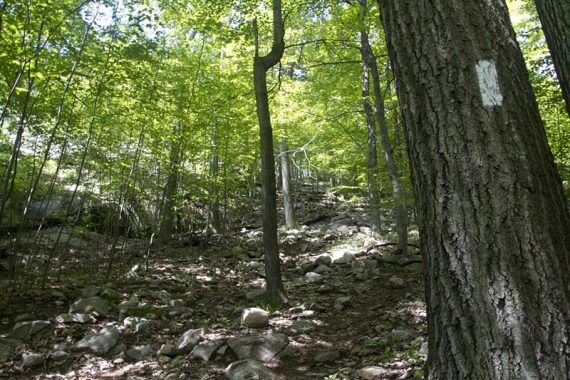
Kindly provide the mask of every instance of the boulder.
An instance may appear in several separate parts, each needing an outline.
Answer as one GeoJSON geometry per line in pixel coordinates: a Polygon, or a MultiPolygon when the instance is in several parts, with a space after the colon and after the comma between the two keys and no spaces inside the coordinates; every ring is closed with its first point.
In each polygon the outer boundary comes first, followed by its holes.
{"type": "Polygon", "coordinates": [[[101,355],[105,354],[118,343],[119,335],[119,330],[115,326],[104,328],[96,333],[90,334],[85,337],[77,343],[74,347],[74,349],[79,350],[87,349],[97,354],[101,355]]]}
{"type": "Polygon", "coordinates": [[[24,353],[22,356],[22,368],[30,368],[42,366],[44,364],[45,360],[44,356],[41,354],[29,352],[30,353],[24,353]]]}
{"type": "Polygon", "coordinates": [[[205,332],[203,328],[199,329],[192,329],[185,332],[180,338],[177,344],[176,349],[179,354],[186,354],[192,351],[195,346],[201,341],[203,336],[205,332]]]}
{"type": "Polygon", "coordinates": [[[148,356],[152,354],[153,350],[152,346],[148,345],[144,346],[139,346],[135,347],[125,350],[125,355],[129,358],[135,361],[140,361],[148,356]]]}
{"type": "Polygon", "coordinates": [[[146,318],[136,317],[126,317],[123,323],[125,327],[127,327],[131,332],[138,333],[146,333],[150,332],[152,327],[152,321],[146,318]]]}
{"type": "Polygon", "coordinates": [[[232,363],[226,368],[225,373],[228,379],[233,380],[257,379],[262,380],[273,380],[277,378],[275,374],[261,363],[257,361],[249,359],[237,361],[232,363]]]}
{"type": "Polygon", "coordinates": [[[305,275],[304,280],[307,283],[319,283],[323,281],[323,276],[320,274],[313,272],[309,272],[305,275]]]}
{"type": "Polygon", "coordinates": [[[294,333],[303,334],[314,331],[316,329],[316,325],[313,322],[305,320],[297,320],[291,325],[290,330],[294,333]]]}
{"type": "Polygon", "coordinates": [[[60,364],[65,362],[69,358],[69,354],[65,351],[56,351],[51,354],[50,353],[49,360],[52,362],[56,364],[60,364]]]}
{"type": "Polygon", "coordinates": [[[288,346],[289,340],[287,336],[280,334],[272,334],[268,335],[259,335],[235,337],[228,340],[228,346],[234,353],[238,359],[254,359],[264,362],[268,362],[275,358],[279,354],[288,346]]]}
{"type": "Polygon", "coordinates": [[[242,324],[248,327],[255,328],[261,328],[265,327],[269,325],[269,314],[265,310],[258,308],[247,308],[242,312],[241,321],[242,324]]]}
{"type": "Polygon", "coordinates": [[[108,315],[110,311],[110,307],[104,299],[100,297],[96,296],[92,297],[79,299],[72,304],[69,312],[71,313],[94,314],[94,315],[104,317],[108,315]]]}
{"type": "Polygon", "coordinates": [[[332,263],[335,264],[347,264],[351,263],[356,260],[356,256],[355,253],[349,250],[345,249],[341,249],[331,253],[332,263]]]}
{"type": "Polygon", "coordinates": [[[372,380],[373,379],[382,379],[386,377],[390,372],[390,371],[382,367],[374,366],[368,366],[370,367],[365,367],[357,371],[358,375],[363,378],[368,380],[368,379],[372,380]]]}
{"type": "Polygon", "coordinates": [[[53,327],[50,321],[42,320],[38,320],[36,321],[27,321],[16,323],[13,328],[11,336],[15,339],[22,340],[30,339],[42,335],[50,333],[53,327]]]}
{"type": "Polygon", "coordinates": [[[56,317],[56,321],[59,323],[78,323],[82,324],[87,323],[92,323],[96,321],[93,317],[93,316],[89,314],[75,313],[64,313],[66,314],[61,314],[56,317]]]}
{"type": "Polygon", "coordinates": [[[216,352],[225,342],[224,340],[220,339],[214,341],[202,343],[195,346],[190,353],[191,357],[195,358],[199,358],[207,362],[211,359],[216,352]]]}
{"type": "Polygon", "coordinates": [[[169,356],[167,357],[172,357],[176,356],[176,349],[173,345],[167,344],[163,344],[159,350],[158,353],[158,355],[169,356]]]}

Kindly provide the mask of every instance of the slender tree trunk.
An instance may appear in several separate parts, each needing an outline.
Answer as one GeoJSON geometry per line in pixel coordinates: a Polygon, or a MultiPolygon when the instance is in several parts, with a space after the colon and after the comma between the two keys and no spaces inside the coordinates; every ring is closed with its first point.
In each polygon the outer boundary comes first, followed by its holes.
{"type": "MultiPolygon", "coordinates": [[[[407,256],[408,232],[408,219],[406,201],[404,191],[401,186],[398,172],[388,131],[388,125],[385,108],[383,95],[381,90],[380,77],[376,59],[369,41],[368,33],[365,31],[361,31],[361,42],[363,61],[367,62],[372,75],[376,109],[376,113],[379,125],[380,136],[392,188],[394,203],[394,211],[396,219],[396,228],[398,239],[398,250],[404,258],[407,256]]],[[[366,10],[366,0],[361,0],[361,3],[366,10]]]]}
{"type": "Polygon", "coordinates": [[[291,191],[290,159],[288,149],[287,139],[282,139],[280,143],[280,155],[281,169],[282,191],[283,198],[285,219],[287,228],[291,229],[296,226],[294,207],[292,200],[291,191]]]}
{"type": "Polygon", "coordinates": [[[367,126],[367,180],[369,201],[370,227],[373,233],[380,231],[381,227],[379,192],[376,172],[377,168],[377,148],[376,125],[374,114],[374,110],[370,100],[370,91],[369,66],[367,62],[367,57],[364,56],[364,51],[362,48],[362,103],[367,126]]]}
{"type": "Polygon", "coordinates": [[[179,176],[180,150],[180,139],[178,135],[179,126],[175,127],[173,132],[174,140],[171,146],[169,162],[169,170],[166,184],[164,188],[161,212],[161,222],[158,237],[158,244],[162,245],[167,244],[171,237],[174,225],[174,206],[176,198],[179,176]]]}
{"type": "Polygon", "coordinates": [[[566,0],[535,0],[536,6],[541,22],[542,26],[552,58],[564,99],[565,99],[568,116],[570,116],[570,2],[566,0]]]}
{"type": "Polygon", "coordinates": [[[260,129],[261,165],[261,174],[263,206],[263,243],[265,259],[266,281],[267,296],[271,299],[287,302],[287,296],[282,282],[277,235],[277,212],[275,166],[273,148],[273,138],[268,96],[266,72],[280,61],[284,51],[284,26],[282,16],[280,0],[273,0],[273,44],[270,53],[265,56],[259,56],[258,30],[255,24],[256,42],[254,64],[254,82],[257,113],[260,129]]]}
{"type": "Polygon", "coordinates": [[[428,379],[569,379],[570,373],[570,219],[559,176],[551,154],[523,59],[503,0],[460,0],[409,2],[397,0],[379,0],[404,121],[415,190],[424,262],[429,332],[428,379]]]}

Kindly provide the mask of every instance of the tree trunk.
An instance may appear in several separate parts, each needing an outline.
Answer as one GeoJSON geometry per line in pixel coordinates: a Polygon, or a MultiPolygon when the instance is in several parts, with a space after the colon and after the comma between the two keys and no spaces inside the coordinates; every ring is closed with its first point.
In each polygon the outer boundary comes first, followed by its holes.
{"type": "Polygon", "coordinates": [[[291,194],[291,186],[290,163],[287,140],[282,138],[280,148],[281,175],[282,183],[282,192],[283,198],[285,219],[287,228],[291,229],[295,227],[296,225],[294,210],[291,194]]]}
{"type": "MultiPolygon", "coordinates": [[[[372,75],[376,109],[376,113],[379,125],[380,136],[393,194],[394,208],[394,212],[396,220],[396,230],[398,238],[398,250],[403,257],[407,256],[408,230],[408,224],[407,209],[405,195],[400,183],[399,176],[388,131],[388,123],[386,118],[386,114],[383,95],[381,90],[380,79],[377,63],[366,31],[361,31],[361,44],[363,61],[366,61],[370,69],[372,75]]],[[[366,7],[366,0],[361,0],[364,8],[366,7]]]]}
{"type": "Polygon", "coordinates": [[[277,213],[275,167],[273,151],[273,139],[267,87],[266,72],[278,63],[284,53],[284,26],[282,16],[280,0],[273,0],[273,44],[270,53],[265,56],[259,56],[259,49],[257,25],[255,25],[256,40],[254,64],[254,82],[257,114],[260,128],[261,172],[263,207],[263,242],[265,261],[267,296],[271,299],[287,302],[287,298],[282,281],[277,236],[277,213]]]}
{"type": "Polygon", "coordinates": [[[570,2],[566,0],[535,0],[537,10],[541,21],[542,27],[552,58],[566,105],[567,112],[570,117],[570,2]]]}
{"type": "Polygon", "coordinates": [[[180,147],[181,143],[179,133],[178,134],[179,127],[175,127],[173,133],[174,140],[171,147],[169,161],[169,170],[166,184],[164,188],[161,212],[161,222],[157,239],[157,244],[162,245],[167,244],[171,237],[174,225],[174,206],[176,198],[179,176],[180,147]]]}
{"type": "Polygon", "coordinates": [[[376,122],[374,116],[374,110],[370,101],[369,78],[369,67],[363,55],[362,60],[362,103],[367,126],[367,145],[368,149],[367,154],[367,181],[369,201],[370,227],[373,233],[378,232],[381,228],[379,193],[376,171],[377,167],[377,149],[376,122]]]}
{"type": "Polygon", "coordinates": [[[404,121],[416,197],[424,261],[429,333],[428,379],[564,379],[570,377],[570,219],[560,180],[547,141],[521,52],[517,45],[504,0],[405,2],[398,0],[379,0],[404,121]]]}

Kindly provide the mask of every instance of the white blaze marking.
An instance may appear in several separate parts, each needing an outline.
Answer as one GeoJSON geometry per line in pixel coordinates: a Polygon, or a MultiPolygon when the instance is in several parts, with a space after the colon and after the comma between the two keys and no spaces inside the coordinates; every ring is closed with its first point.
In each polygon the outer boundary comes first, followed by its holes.
{"type": "Polygon", "coordinates": [[[499,85],[495,62],[493,61],[482,60],[477,63],[476,68],[482,99],[483,105],[488,107],[501,106],[503,101],[503,96],[501,93],[499,85]]]}

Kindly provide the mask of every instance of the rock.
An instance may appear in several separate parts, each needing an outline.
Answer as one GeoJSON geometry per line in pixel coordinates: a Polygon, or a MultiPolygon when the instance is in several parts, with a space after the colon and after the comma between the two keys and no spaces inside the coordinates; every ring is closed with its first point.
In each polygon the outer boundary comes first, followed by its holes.
{"type": "Polygon", "coordinates": [[[16,339],[20,340],[24,340],[37,337],[37,336],[46,335],[50,333],[53,327],[50,321],[42,320],[38,320],[36,321],[27,321],[16,323],[13,328],[11,336],[16,339]]]}
{"type": "Polygon", "coordinates": [[[49,360],[54,363],[57,364],[61,364],[65,362],[69,358],[69,354],[65,351],[55,351],[49,356],[49,360]]]}
{"type": "Polygon", "coordinates": [[[118,307],[120,314],[124,314],[126,312],[130,310],[135,309],[138,307],[138,300],[128,300],[121,302],[118,306],[118,307]]]}
{"type": "Polygon", "coordinates": [[[291,331],[295,333],[303,334],[314,331],[316,329],[316,325],[312,322],[305,320],[298,320],[294,322],[290,328],[291,331]]]}
{"type": "Polygon", "coordinates": [[[254,289],[247,292],[246,293],[246,299],[252,301],[262,298],[266,293],[264,289],[254,289]]]}
{"type": "Polygon", "coordinates": [[[22,368],[30,368],[42,366],[44,364],[45,360],[44,356],[40,354],[36,353],[30,353],[24,353],[22,356],[22,368]]]}
{"type": "Polygon", "coordinates": [[[6,338],[4,339],[0,339],[0,361],[5,361],[11,358],[14,354],[17,348],[23,344],[20,340],[14,339],[10,339],[6,338]]]}
{"type": "Polygon", "coordinates": [[[350,250],[345,249],[341,249],[331,253],[332,260],[332,264],[339,264],[337,265],[347,264],[351,263],[356,260],[356,256],[355,253],[350,251],[350,250]]]}
{"type": "Polygon", "coordinates": [[[333,362],[340,358],[340,352],[335,350],[325,350],[327,351],[322,351],[316,354],[314,359],[316,362],[323,363],[328,363],[333,362]]]}
{"type": "Polygon", "coordinates": [[[157,300],[160,300],[165,303],[168,304],[168,303],[172,297],[168,291],[164,290],[159,290],[161,291],[154,291],[150,293],[150,297],[157,300]]]}
{"type": "Polygon", "coordinates": [[[50,293],[50,297],[51,299],[56,301],[60,301],[64,303],[67,302],[67,298],[64,293],[57,291],[56,292],[55,290],[50,293]]]}
{"type": "Polygon", "coordinates": [[[79,350],[86,349],[90,350],[96,354],[105,354],[112,348],[117,344],[119,337],[119,331],[115,326],[104,328],[97,333],[87,335],[74,346],[74,349],[79,350]]]}
{"type": "Polygon", "coordinates": [[[313,272],[309,272],[305,275],[304,279],[305,283],[319,283],[323,281],[323,276],[320,274],[313,272]]]}
{"type": "MultiPolygon", "coordinates": [[[[180,380],[181,378],[179,373],[170,373],[172,374],[168,374],[164,379],[165,380],[180,380]]],[[[184,376],[183,378],[185,378],[184,376]]]]}
{"type": "Polygon", "coordinates": [[[226,377],[231,380],[259,379],[260,380],[273,380],[278,377],[269,369],[259,362],[254,360],[246,359],[248,360],[242,360],[231,363],[225,370],[226,377]]]}
{"type": "Polygon", "coordinates": [[[320,265],[311,272],[313,272],[319,274],[327,273],[332,271],[332,269],[326,265],[320,264],[322,265],[320,265]]]}
{"type": "Polygon", "coordinates": [[[396,329],[387,334],[387,339],[391,342],[396,343],[400,342],[407,341],[414,339],[417,334],[412,331],[408,330],[396,330],[396,329]]]}
{"type": "Polygon", "coordinates": [[[190,355],[195,358],[199,358],[207,362],[212,358],[215,353],[225,342],[225,341],[221,339],[215,341],[202,343],[195,346],[191,352],[190,355]]]}
{"type": "Polygon", "coordinates": [[[31,314],[29,313],[25,313],[19,315],[14,318],[14,323],[17,323],[27,321],[32,321],[36,318],[31,314]]]}
{"type": "Polygon", "coordinates": [[[120,355],[125,351],[127,350],[127,346],[123,343],[120,343],[119,341],[119,343],[112,347],[107,354],[108,355],[112,357],[119,355],[120,355]]]}
{"type": "Polygon", "coordinates": [[[172,357],[176,356],[176,348],[173,346],[169,344],[163,344],[159,350],[158,353],[158,355],[169,356],[167,357],[172,357]]]}
{"type": "Polygon", "coordinates": [[[176,349],[179,354],[186,354],[192,351],[193,348],[199,343],[202,338],[203,334],[205,333],[204,329],[193,329],[187,331],[182,335],[177,344],[176,349]]]}
{"type": "Polygon", "coordinates": [[[131,331],[135,333],[147,333],[151,331],[152,325],[151,320],[145,318],[137,317],[128,317],[124,319],[123,324],[131,331]]]}
{"type": "Polygon", "coordinates": [[[258,308],[246,308],[242,313],[241,319],[241,323],[246,326],[252,328],[262,328],[268,326],[269,322],[269,314],[265,310],[258,308]]]}
{"type": "Polygon", "coordinates": [[[320,265],[325,265],[327,266],[331,264],[332,262],[332,258],[330,255],[326,255],[326,254],[324,255],[318,256],[316,260],[315,259],[315,264],[320,265]]]}
{"type": "Polygon", "coordinates": [[[135,347],[128,349],[125,351],[125,355],[129,358],[135,361],[140,361],[146,357],[152,354],[153,351],[152,346],[148,345],[146,346],[141,346],[135,347]]]}
{"type": "Polygon", "coordinates": [[[100,297],[94,296],[96,297],[83,298],[78,300],[71,305],[69,313],[95,314],[97,316],[104,317],[108,315],[110,311],[110,307],[105,300],[100,297]]]}
{"type": "Polygon", "coordinates": [[[56,321],[59,323],[78,323],[82,324],[87,323],[92,323],[96,321],[93,317],[93,316],[89,314],[75,313],[64,313],[66,314],[61,314],[56,317],[56,321]]]}
{"type": "Polygon", "coordinates": [[[345,297],[339,297],[336,301],[334,307],[335,310],[340,311],[344,310],[352,301],[352,297],[348,296],[343,296],[345,297]]]}
{"type": "Polygon", "coordinates": [[[427,356],[428,352],[428,342],[423,342],[421,346],[419,352],[424,355],[427,356]]]}
{"type": "Polygon", "coordinates": [[[401,288],[405,287],[405,281],[402,279],[396,276],[392,276],[389,280],[390,283],[392,287],[397,288],[401,288]]]}
{"type": "Polygon", "coordinates": [[[168,303],[169,306],[175,308],[180,307],[184,307],[186,306],[186,302],[184,300],[180,299],[172,299],[174,300],[170,300],[168,303]]]}
{"type": "Polygon", "coordinates": [[[239,359],[255,359],[264,362],[270,361],[276,357],[289,344],[289,340],[287,336],[280,334],[272,334],[268,335],[242,336],[229,339],[227,343],[229,347],[239,359]]]}
{"type": "Polygon", "coordinates": [[[357,372],[359,376],[365,379],[382,379],[386,377],[390,371],[382,367],[374,366],[370,366],[361,369],[357,372]]]}
{"type": "Polygon", "coordinates": [[[100,294],[103,298],[111,300],[117,300],[120,296],[120,294],[115,290],[111,288],[105,288],[100,294]]]}

